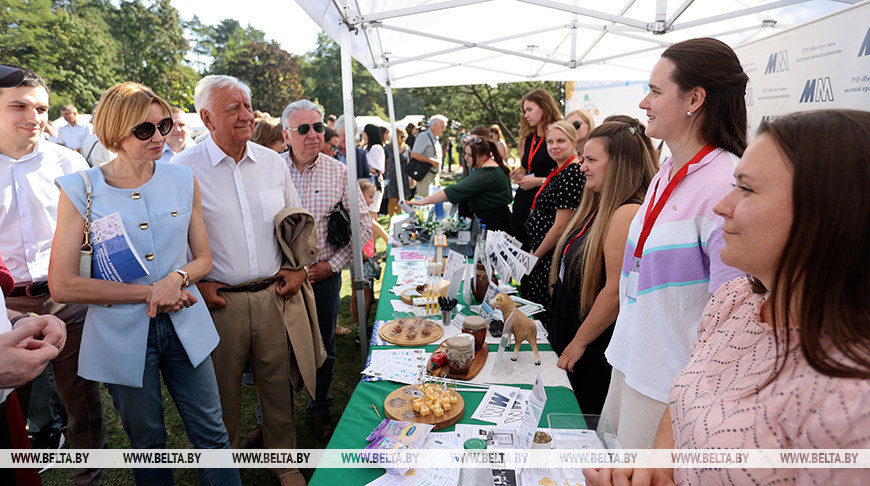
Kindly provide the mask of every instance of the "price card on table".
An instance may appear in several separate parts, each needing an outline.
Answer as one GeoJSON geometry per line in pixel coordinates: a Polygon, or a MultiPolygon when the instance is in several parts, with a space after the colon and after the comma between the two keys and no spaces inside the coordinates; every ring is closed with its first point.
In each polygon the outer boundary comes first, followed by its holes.
{"type": "Polygon", "coordinates": [[[542,378],[539,372],[533,387],[531,395],[528,399],[521,426],[520,425],[519,441],[521,448],[526,449],[530,448],[534,435],[537,430],[547,399],[542,378]]]}

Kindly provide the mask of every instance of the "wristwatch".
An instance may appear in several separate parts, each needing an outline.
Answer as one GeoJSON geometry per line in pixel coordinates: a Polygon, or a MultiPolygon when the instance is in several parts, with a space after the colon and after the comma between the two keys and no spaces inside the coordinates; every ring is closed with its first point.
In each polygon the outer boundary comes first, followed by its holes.
{"type": "Polygon", "coordinates": [[[188,288],[190,283],[190,278],[189,273],[181,269],[177,269],[173,271],[176,272],[182,276],[183,280],[181,286],[182,289],[188,288]]]}

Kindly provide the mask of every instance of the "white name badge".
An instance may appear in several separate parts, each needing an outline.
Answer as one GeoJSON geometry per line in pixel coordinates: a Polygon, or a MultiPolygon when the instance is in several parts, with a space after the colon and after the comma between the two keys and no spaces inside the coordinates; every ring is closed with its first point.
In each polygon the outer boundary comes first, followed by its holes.
{"type": "Polygon", "coordinates": [[[638,283],[639,277],[639,273],[633,269],[629,274],[626,289],[626,293],[628,298],[633,299],[637,299],[638,283]]]}

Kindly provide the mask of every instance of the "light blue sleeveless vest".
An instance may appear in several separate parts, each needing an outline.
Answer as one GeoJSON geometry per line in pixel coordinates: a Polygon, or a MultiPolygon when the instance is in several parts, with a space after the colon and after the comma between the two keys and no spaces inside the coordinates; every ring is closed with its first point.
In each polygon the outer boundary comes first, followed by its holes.
{"type": "MultiPolygon", "coordinates": [[[[91,221],[118,212],[134,247],[150,274],[129,283],[146,285],[156,282],[188,262],[188,231],[193,199],[193,177],[191,169],[179,165],[155,164],[155,172],[149,181],[135,189],[118,189],[107,184],[99,167],[86,170],[92,185],[91,221]]],[[[150,317],[146,315],[147,303],[136,304],[89,305],[83,332],[79,356],[79,376],[90,380],[136,387],[142,386],[150,317]]],[[[168,315],[193,367],[197,366],[208,357],[219,341],[213,322],[200,293],[194,285],[188,289],[198,300],[197,304],[168,315]]],[[[86,204],[85,185],[79,174],[73,173],[58,178],[56,182],[61,187],[84,218],[86,204]]]]}

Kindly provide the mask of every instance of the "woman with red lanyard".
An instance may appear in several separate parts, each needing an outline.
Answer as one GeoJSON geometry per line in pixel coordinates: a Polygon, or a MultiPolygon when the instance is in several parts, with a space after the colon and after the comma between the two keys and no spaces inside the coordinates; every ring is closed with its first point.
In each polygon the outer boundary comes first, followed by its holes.
{"type": "Polygon", "coordinates": [[[643,140],[643,126],[633,119],[631,123],[606,123],[592,130],[585,145],[581,169],[586,176],[586,183],[580,205],[557,244],[550,277],[553,288],[553,300],[548,339],[559,356],[558,366],[566,370],[581,409],[585,414],[600,414],[610,381],[611,368],[603,354],[610,341],[619,307],[618,287],[624,249],[630,223],[639,208],[650,181],[658,170],[643,140]]]}
{"type": "Polygon", "coordinates": [[[545,179],[533,199],[530,215],[526,223],[525,228],[533,254],[538,260],[532,272],[523,277],[521,283],[521,293],[524,298],[543,305],[546,313],[540,319],[547,327],[552,302],[549,279],[554,250],[557,242],[565,229],[580,201],[585,181],[575,150],[576,129],[566,121],[558,121],[550,125],[546,133],[548,154],[557,162],[557,167],[545,179]]]}
{"type": "Polygon", "coordinates": [[[714,213],[713,206],[731,189],[735,167],[746,146],[747,118],[744,95],[748,79],[734,51],[723,42],[710,38],[701,38],[680,42],[669,47],[652,70],[649,81],[650,93],[639,103],[648,115],[647,136],[664,140],[672,154],[651,182],[644,201],[631,224],[625,249],[619,288],[619,313],[611,342],[605,354],[613,368],[610,386],[602,413],[616,432],[622,446],[628,448],[647,448],[652,446],[657,427],[665,409],[672,383],[691,355],[696,338],[699,319],[710,296],[724,283],[740,275],[739,271],[722,263],[720,253],[723,243],[721,226],[722,218],[714,213]]]}
{"type": "Polygon", "coordinates": [[[510,176],[519,186],[515,194],[513,206],[513,226],[517,238],[523,245],[525,250],[529,250],[529,237],[526,232],[525,226],[530,214],[533,200],[543,182],[557,165],[548,152],[546,145],[546,130],[553,122],[563,119],[558,105],[549,92],[543,89],[536,89],[527,93],[522,100],[522,115],[520,119],[521,128],[520,133],[522,151],[520,159],[521,167],[516,169],[510,176]]]}

